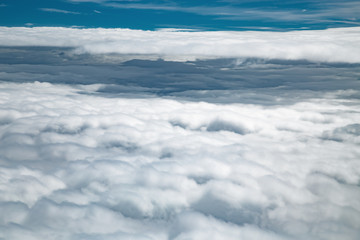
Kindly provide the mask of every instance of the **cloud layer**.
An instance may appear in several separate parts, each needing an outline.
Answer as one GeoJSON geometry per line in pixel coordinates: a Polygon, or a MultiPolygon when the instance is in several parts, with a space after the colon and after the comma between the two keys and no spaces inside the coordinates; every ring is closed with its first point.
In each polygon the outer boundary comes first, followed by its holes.
{"type": "MultiPolygon", "coordinates": [[[[359,29],[343,29],[308,32],[268,33],[250,32],[153,32],[113,29],[17,28],[1,28],[0,69],[0,239],[52,239],[56,240],[81,239],[150,239],[163,240],[201,239],[330,240],[335,239],[358,240],[360,225],[360,153],[359,64],[264,59],[263,52],[254,50],[273,46],[274,52],[271,58],[287,58],[274,56],[281,51],[274,42],[285,43],[284,50],[296,48],[295,42],[317,46],[311,36],[329,44],[316,54],[317,58],[328,56],[334,62],[335,56],[331,51],[338,50],[336,57],[345,58],[343,49],[353,49],[347,57],[355,57],[359,29]],[[256,43],[260,47],[251,49],[251,53],[258,54],[263,58],[217,58],[227,54],[226,49],[232,47],[237,54],[256,43]],[[176,62],[165,59],[188,59],[189,54],[194,58],[215,58],[206,60],[176,62]],[[207,55],[211,46],[218,51],[219,56],[207,55]],[[336,40],[346,39],[348,44],[336,40]]],[[[316,55],[303,52],[310,61],[316,55]]],[[[305,46],[300,44],[298,51],[303,51],[305,46]]]]}
{"type": "MultiPolygon", "coordinates": [[[[355,240],[359,236],[360,222],[360,175],[359,92],[351,87],[357,80],[343,69],[337,79],[324,78],[314,84],[294,85],[292,90],[289,81],[276,88],[258,83],[259,90],[246,89],[254,96],[235,99],[229,103],[213,103],[194,100],[202,94],[219,94],[220,89],[184,91],[184,95],[192,95],[192,101],[188,101],[179,93],[171,98],[145,94],[130,95],[130,89],[117,95],[103,89],[120,88],[121,84],[64,84],[32,81],[36,79],[64,79],[72,75],[61,75],[62,70],[43,65],[34,65],[26,70],[26,65],[13,65],[17,70],[11,73],[11,66],[2,66],[2,79],[11,75],[14,80],[0,83],[0,212],[0,239],[214,239],[334,239],[355,240]],[[281,102],[275,95],[287,87],[290,101],[281,102]],[[324,86],[336,86],[335,81],[340,81],[345,89],[328,89],[324,86]],[[266,93],[274,96],[266,101],[257,101],[266,93]],[[42,74],[36,72],[40,67],[42,74]]],[[[164,61],[139,62],[137,71],[151,67],[156,72],[156,63],[162,68],[164,61]]],[[[222,97],[232,98],[225,89],[222,97]]],[[[302,74],[310,78],[316,71],[302,74]]],[[[110,65],[104,65],[105,71],[111,71],[110,65]]],[[[246,68],[239,71],[246,72],[255,66],[246,68]]],[[[274,70],[272,80],[279,76],[274,70]]],[[[189,70],[187,77],[193,79],[189,70]]]]}
{"type": "Polygon", "coordinates": [[[106,54],[110,53],[133,54],[152,54],[175,59],[189,59],[219,57],[254,57],[270,59],[277,59],[296,60],[303,59],[312,61],[358,63],[360,62],[360,28],[342,28],[322,30],[283,32],[258,32],[254,31],[234,32],[195,32],[149,31],[122,29],[81,29],[46,27],[32,28],[14,28],[0,27],[0,46],[43,46],[74,47],[76,53],[106,54]]]}

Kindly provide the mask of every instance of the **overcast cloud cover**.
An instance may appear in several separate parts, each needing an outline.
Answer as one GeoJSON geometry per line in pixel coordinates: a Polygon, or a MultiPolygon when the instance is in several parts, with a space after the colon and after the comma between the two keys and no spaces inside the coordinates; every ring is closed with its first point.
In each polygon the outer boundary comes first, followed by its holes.
{"type": "Polygon", "coordinates": [[[360,233],[360,42],[360,28],[343,28],[318,31],[286,32],[204,32],[150,31],[119,29],[21,28],[0,27],[0,150],[0,240],[69,239],[152,239],[156,240],[215,239],[316,240],[357,240],[360,233]]]}

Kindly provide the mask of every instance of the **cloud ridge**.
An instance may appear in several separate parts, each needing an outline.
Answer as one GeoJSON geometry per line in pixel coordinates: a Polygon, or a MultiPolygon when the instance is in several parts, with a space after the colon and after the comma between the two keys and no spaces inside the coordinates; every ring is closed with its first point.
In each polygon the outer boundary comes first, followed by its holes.
{"type": "Polygon", "coordinates": [[[299,60],[304,59],[310,61],[360,63],[360,27],[317,30],[281,32],[259,31],[214,31],[197,32],[175,31],[150,31],[123,29],[80,29],[56,27],[36,27],[32,28],[16,27],[12,28],[0,27],[0,46],[45,46],[72,47],[76,48],[75,53],[106,54],[110,53],[127,54],[153,54],[161,56],[173,56],[178,59],[229,57],[253,57],[271,59],[299,60]]]}

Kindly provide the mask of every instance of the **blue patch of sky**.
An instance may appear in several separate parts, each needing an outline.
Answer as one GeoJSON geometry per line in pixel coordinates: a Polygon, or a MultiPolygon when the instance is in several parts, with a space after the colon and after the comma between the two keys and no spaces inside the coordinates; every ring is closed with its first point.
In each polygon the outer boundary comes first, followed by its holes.
{"type": "Polygon", "coordinates": [[[37,0],[20,0],[16,1],[8,0],[0,0],[0,26],[65,26],[117,28],[125,28],[151,30],[162,28],[178,28],[212,30],[278,30],[283,31],[297,29],[324,29],[334,27],[350,27],[360,25],[360,2],[352,0],[338,2],[333,0],[323,1],[305,0],[301,1],[253,0],[225,0],[211,1],[207,0],[189,1],[154,0],[150,1],[134,0],[121,1],[107,0],[55,0],[51,1],[37,0]]]}

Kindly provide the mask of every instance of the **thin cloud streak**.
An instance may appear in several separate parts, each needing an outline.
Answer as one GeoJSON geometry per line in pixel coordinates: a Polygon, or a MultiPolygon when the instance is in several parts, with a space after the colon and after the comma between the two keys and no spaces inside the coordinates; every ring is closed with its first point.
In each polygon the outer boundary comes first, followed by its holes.
{"type": "MultiPolygon", "coordinates": [[[[352,19],[351,23],[355,24],[358,22],[357,15],[360,6],[359,2],[331,2],[325,3],[311,2],[310,9],[296,9],[294,8],[286,9],[266,7],[242,7],[230,1],[228,4],[220,4],[216,6],[197,5],[189,6],[183,6],[175,2],[167,2],[162,4],[152,3],[146,3],[139,1],[100,1],[88,1],[91,2],[95,2],[105,6],[113,8],[130,9],[151,10],[174,11],[190,13],[198,15],[207,15],[216,17],[216,19],[237,20],[265,19],[275,21],[297,21],[314,22],[339,18],[343,20],[348,20],[352,19]]],[[[87,2],[86,0],[80,1],[75,0],[74,2],[87,2]]],[[[244,1],[248,3],[253,1],[244,1]]]]}
{"type": "Polygon", "coordinates": [[[65,14],[74,14],[76,15],[81,13],[78,12],[69,11],[65,10],[52,8],[40,8],[39,10],[46,12],[62,13],[65,14]]]}

